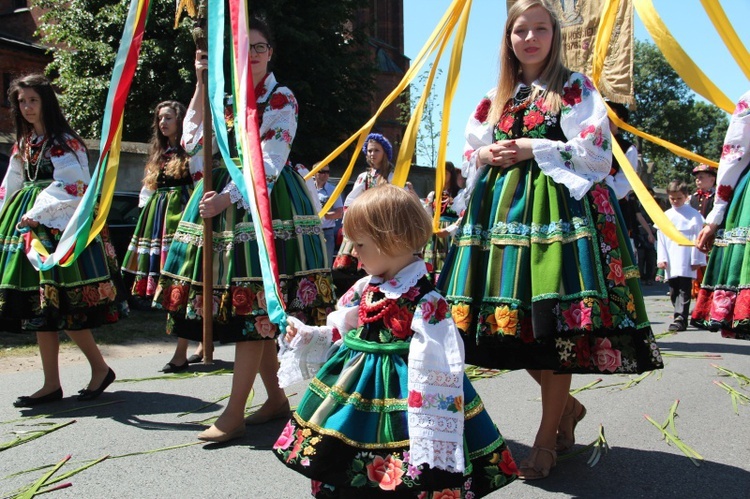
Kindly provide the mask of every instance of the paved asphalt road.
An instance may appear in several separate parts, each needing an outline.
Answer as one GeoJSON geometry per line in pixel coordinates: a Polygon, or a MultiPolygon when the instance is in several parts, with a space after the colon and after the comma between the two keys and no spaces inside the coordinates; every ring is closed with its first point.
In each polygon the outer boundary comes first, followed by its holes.
{"type": "MultiPolygon", "coordinates": [[[[204,427],[196,421],[218,415],[224,403],[205,408],[200,407],[229,393],[230,376],[210,376],[176,380],[167,378],[128,383],[125,379],[149,377],[167,360],[163,354],[112,360],[120,380],[96,402],[103,406],[83,407],[72,398],[72,387],[83,386],[89,377],[85,363],[62,365],[63,382],[68,391],[64,402],[42,409],[17,410],[11,404],[17,395],[33,391],[40,381],[40,372],[4,373],[0,387],[0,443],[10,441],[16,432],[76,420],[72,424],[33,441],[0,452],[0,499],[43,476],[41,469],[12,477],[8,475],[57,462],[70,453],[73,459],[58,472],[58,476],[90,460],[109,455],[114,456],[68,479],[73,485],[48,497],[103,498],[211,498],[215,497],[308,498],[309,482],[281,465],[269,450],[284,425],[284,420],[249,429],[245,437],[229,445],[196,445],[149,454],[129,454],[195,442],[195,435],[204,427]],[[19,418],[53,411],[54,415],[35,419],[19,418]]],[[[738,389],[738,380],[719,376],[714,364],[750,376],[750,342],[723,339],[719,335],[691,329],[659,340],[663,353],[686,356],[667,356],[665,370],[646,377],[633,388],[623,389],[628,376],[604,376],[599,388],[582,391],[578,396],[589,410],[576,433],[581,444],[594,441],[602,424],[611,450],[593,468],[586,465],[590,451],[559,463],[548,479],[535,482],[516,482],[490,496],[513,498],[750,498],[750,405],[739,406],[739,416],[733,410],[730,396],[713,382],[722,381],[738,389]],[[680,438],[705,458],[698,468],[677,448],[662,441],[661,432],[644,418],[645,413],[660,422],[665,421],[674,402],[680,399],[675,427],[680,438]],[[717,354],[720,358],[700,358],[700,354],[717,354]]],[[[525,372],[514,372],[475,383],[488,409],[518,459],[528,452],[540,415],[539,391],[525,372]]],[[[664,284],[645,288],[649,312],[656,333],[664,332],[672,316],[664,284]]],[[[214,368],[231,368],[232,347],[218,347],[214,368]]],[[[597,376],[574,376],[573,387],[578,388],[598,380],[597,376]]],[[[298,401],[304,385],[289,391],[293,404],[298,401]]],[[[256,402],[264,400],[261,383],[256,383],[256,402]]],[[[742,393],[750,396],[750,385],[742,393]]]]}

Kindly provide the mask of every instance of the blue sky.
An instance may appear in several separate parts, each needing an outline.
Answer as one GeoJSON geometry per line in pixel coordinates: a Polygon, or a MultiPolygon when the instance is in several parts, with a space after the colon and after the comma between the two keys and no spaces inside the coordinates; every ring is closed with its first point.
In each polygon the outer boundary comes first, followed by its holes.
{"type": "MultiPolygon", "coordinates": [[[[485,92],[495,85],[499,69],[498,62],[499,46],[506,17],[504,0],[473,0],[464,47],[460,78],[452,108],[447,159],[460,164],[464,144],[463,131],[468,117],[485,92]]],[[[729,53],[703,9],[700,0],[652,0],[655,8],[676,40],[693,60],[731,100],[735,101],[750,88],[750,84],[729,53]]],[[[445,12],[451,4],[452,0],[404,0],[405,55],[414,59],[445,12]]],[[[750,50],[750,33],[746,28],[750,15],[750,3],[746,0],[721,0],[720,4],[746,47],[750,50]]],[[[635,12],[635,39],[652,41],[635,12]]],[[[449,53],[445,53],[440,66],[447,69],[449,53]]],[[[445,70],[438,86],[445,85],[445,70]]]]}

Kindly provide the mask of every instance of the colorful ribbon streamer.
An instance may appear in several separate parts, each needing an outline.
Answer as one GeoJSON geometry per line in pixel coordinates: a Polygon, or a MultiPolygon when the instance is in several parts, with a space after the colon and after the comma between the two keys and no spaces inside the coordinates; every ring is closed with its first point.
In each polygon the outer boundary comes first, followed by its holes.
{"type": "Polygon", "coordinates": [[[36,270],[48,270],[56,266],[70,266],[81,253],[99,233],[104,225],[111,206],[119,164],[120,146],[123,124],[124,108],[136,68],[151,0],[132,0],[116,57],[105,107],[99,148],[100,154],[89,185],[61,238],[54,253],[50,255],[32,231],[25,234],[27,256],[36,270]]]}
{"type": "Polygon", "coordinates": [[[241,171],[236,165],[229,147],[228,134],[224,117],[224,80],[223,64],[225,32],[224,28],[225,12],[223,1],[213,4],[208,14],[208,87],[212,119],[220,152],[232,179],[248,204],[256,235],[261,269],[269,319],[280,327],[285,327],[286,316],[280,291],[275,242],[270,205],[256,116],[257,112],[250,60],[248,34],[249,33],[247,3],[239,0],[229,0],[231,32],[232,80],[235,131],[240,154],[239,160],[241,171]]]}

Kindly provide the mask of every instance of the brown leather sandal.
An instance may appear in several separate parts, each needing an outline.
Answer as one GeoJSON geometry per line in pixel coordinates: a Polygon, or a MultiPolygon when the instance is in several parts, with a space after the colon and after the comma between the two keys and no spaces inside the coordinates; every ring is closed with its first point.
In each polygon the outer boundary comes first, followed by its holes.
{"type": "Polygon", "coordinates": [[[533,446],[530,455],[520,463],[518,478],[525,480],[533,480],[546,478],[549,475],[551,468],[555,467],[557,458],[557,454],[554,450],[537,446],[533,446]],[[552,457],[552,461],[549,466],[545,467],[538,464],[537,461],[542,450],[547,453],[552,457]]]}
{"type": "Polygon", "coordinates": [[[571,450],[575,443],[575,429],[577,425],[586,415],[586,409],[577,399],[573,399],[574,403],[572,409],[562,415],[558,429],[555,449],[557,453],[564,453],[571,450]],[[568,429],[570,429],[570,433],[568,435],[568,429]]]}

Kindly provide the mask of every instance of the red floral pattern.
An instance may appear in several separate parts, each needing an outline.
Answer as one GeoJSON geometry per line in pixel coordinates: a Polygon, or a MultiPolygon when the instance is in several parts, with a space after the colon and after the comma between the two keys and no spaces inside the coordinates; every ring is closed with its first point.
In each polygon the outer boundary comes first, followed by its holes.
{"type": "Polygon", "coordinates": [[[571,107],[580,102],[581,102],[582,90],[581,85],[579,81],[575,81],[571,86],[566,86],[563,90],[563,100],[564,104],[571,107]]]}
{"type": "Polygon", "coordinates": [[[480,102],[477,107],[474,114],[474,118],[481,123],[487,122],[488,114],[489,110],[491,106],[491,100],[485,97],[480,102]]]}
{"type": "Polygon", "coordinates": [[[733,193],[733,188],[728,185],[720,185],[717,190],[716,195],[724,201],[728,202],[732,199],[733,193]]]}

